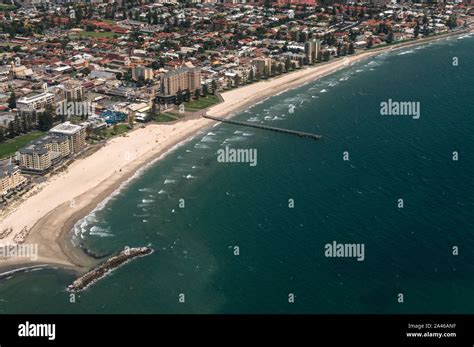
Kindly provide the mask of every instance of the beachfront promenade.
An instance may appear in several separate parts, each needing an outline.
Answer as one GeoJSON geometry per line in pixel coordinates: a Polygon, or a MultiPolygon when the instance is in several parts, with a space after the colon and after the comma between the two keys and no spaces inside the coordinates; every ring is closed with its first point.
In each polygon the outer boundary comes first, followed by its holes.
{"type": "Polygon", "coordinates": [[[314,139],[319,140],[322,136],[320,135],[293,130],[275,127],[265,125],[249,123],[250,122],[239,121],[212,116],[204,114],[203,113],[202,117],[213,120],[226,123],[243,126],[266,130],[294,135],[301,137],[305,137],[314,139]]]}

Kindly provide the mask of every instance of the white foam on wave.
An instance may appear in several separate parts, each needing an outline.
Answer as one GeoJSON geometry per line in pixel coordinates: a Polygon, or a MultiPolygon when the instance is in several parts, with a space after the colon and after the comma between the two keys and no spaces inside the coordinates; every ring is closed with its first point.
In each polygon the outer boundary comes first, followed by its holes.
{"type": "Polygon", "coordinates": [[[190,137],[178,143],[162,154],[137,170],[132,176],[120,184],[120,186],[110,195],[103,200],[87,215],[83,218],[77,221],[73,228],[74,232],[74,236],[71,241],[76,247],[75,237],[80,236],[81,239],[84,239],[84,233],[86,230],[80,227],[89,219],[93,219],[96,223],[96,212],[101,210],[105,208],[109,201],[119,194],[126,186],[139,177],[149,168],[154,165],[154,164],[185,144],[193,140],[196,136],[190,136],[190,137]]]}
{"type": "Polygon", "coordinates": [[[201,142],[205,142],[203,143],[210,142],[216,142],[218,141],[214,138],[210,136],[204,136],[201,140],[201,142]]]}
{"type": "Polygon", "coordinates": [[[114,235],[108,233],[98,232],[90,232],[89,235],[101,237],[101,238],[106,237],[113,237],[114,235]]]}
{"type": "Polygon", "coordinates": [[[102,237],[113,237],[114,235],[109,232],[110,230],[110,228],[105,229],[98,226],[94,226],[90,229],[89,233],[90,235],[102,237]]]}
{"type": "Polygon", "coordinates": [[[153,203],[156,201],[152,199],[142,199],[142,203],[144,204],[148,204],[153,203]]]}
{"type": "Polygon", "coordinates": [[[261,120],[257,117],[252,117],[246,120],[249,122],[258,122],[261,120]]]}
{"type": "Polygon", "coordinates": [[[185,176],[186,179],[190,179],[195,178],[197,177],[190,175],[192,174],[189,174],[185,176]]]}
{"type": "Polygon", "coordinates": [[[10,276],[18,272],[34,271],[32,270],[37,269],[41,270],[49,267],[48,266],[47,264],[41,264],[39,265],[38,265],[23,267],[15,269],[0,273],[0,278],[7,277],[5,276],[10,276]]]}
{"type": "Polygon", "coordinates": [[[225,139],[225,142],[234,142],[241,141],[245,138],[241,136],[233,136],[227,139],[225,139]]]}
{"type": "Polygon", "coordinates": [[[398,53],[398,55],[404,55],[414,53],[414,51],[412,48],[411,50],[405,51],[398,53]]]}
{"type": "Polygon", "coordinates": [[[176,183],[176,180],[172,179],[165,179],[164,184],[172,184],[176,183]]]}
{"type": "Polygon", "coordinates": [[[159,194],[163,194],[167,192],[165,190],[161,190],[157,193],[159,194]]]}
{"type": "Polygon", "coordinates": [[[325,93],[328,91],[325,89],[323,89],[319,92],[321,93],[325,93]]]}
{"type": "Polygon", "coordinates": [[[196,143],[194,147],[194,148],[201,149],[209,149],[210,147],[205,144],[200,143],[196,143]]]}

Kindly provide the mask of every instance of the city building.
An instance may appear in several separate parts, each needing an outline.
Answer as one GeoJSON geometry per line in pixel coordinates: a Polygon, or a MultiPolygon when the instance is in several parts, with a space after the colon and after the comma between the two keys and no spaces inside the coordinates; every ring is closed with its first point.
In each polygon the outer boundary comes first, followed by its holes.
{"type": "Polygon", "coordinates": [[[17,100],[16,106],[19,111],[29,112],[36,111],[43,111],[47,105],[53,106],[54,100],[54,93],[44,92],[43,93],[33,94],[32,95],[23,97],[17,100]]]}
{"type": "Polygon", "coordinates": [[[305,43],[305,53],[308,64],[311,64],[315,62],[319,59],[320,59],[321,41],[317,39],[311,39],[305,43]]]}
{"type": "Polygon", "coordinates": [[[26,173],[41,174],[45,173],[51,166],[59,164],[62,160],[71,154],[70,146],[68,137],[64,135],[48,134],[37,140],[30,142],[27,146],[20,150],[20,167],[22,171],[26,173]]]}
{"type": "Polygon", "coordinates": [[[272,60],[271,58],[267,58],[261,57],[262,58],[257,58],[253,59],[252,63],[255,68],[255,71],[256,75],[265,76],[266,74],[266,76],[270,75],[271,72],[272,60]]]}
{"type": "Polygon", "coordinates": [[[50,153],[47,148],[42,146],[38,146],[32,143],[19,150],[20,156],[20,165],[21,171],[25,173],[36,174],[42,174],[48,171],[52,165],[51,161],[51,157],[50,153]]]}
{"type": "Polygon", "coordinates": [[[147,80],[152,80],[154,76],[153,71],[153,69],[141,66],[135,66],[133,67],[132,68],[132,79],[136,81],[140,79],[147,80]]]}
{"type": "Polygon", "coordinates": [[[64,83],[63,84],[63,94],[64,98],[68,101],[80,101],[84,100],[84,89],[82,85],[78,82],[74,81],[68,81],[64,83]]]}
{"type": "Polygon", "coordinates": [[[0,167],[0,196],[4,197],[9,195],[17,189],[26,184],[27,180],[23,175],[21,175],[20,169],[18,166],[11,164],[0,167]]]}
{"type": "Polygon", "coordinates": [[[201,87],[201,71],[197,68],[182,67],[175,70],[170,71],[166,73],[161,76],[160,90],[162,96],[168,97],[170,96],[175,97],[179,90],[183,91],[186,90],[193,92],[201,87]]]}
{"type": "Polygon", "coordinates": [[[86,143],[86,128],[83,126],[73,124],[69,122],[65,122],[56,126],[49,130],[49,133],[55,135],[62,135],[68,138],[69,148],[71,153],[77,153],[85,147],[86,143]]]}

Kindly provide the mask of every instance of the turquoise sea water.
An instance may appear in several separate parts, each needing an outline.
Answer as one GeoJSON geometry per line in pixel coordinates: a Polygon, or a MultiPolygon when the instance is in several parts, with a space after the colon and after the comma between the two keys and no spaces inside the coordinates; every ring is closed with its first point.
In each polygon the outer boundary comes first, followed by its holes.
{"type": "Polygon", "coordinates": [[[237,115],[237,119],[321,134],[325,137],[319,141],[225,124],[205,130],[144,172],[97,210],[76,225],[73,240],[99,254],[117,252],[125,246],[152,245],[156,253],[125,265],[78,296],[76,303],[70,303],[65,287],[73,280],[73,274],[57,269],[45,269],[16,275],[0,281],[0,313],[393,313],[474,313],[474,183],[474,97],[474,36],[461,39],[454,38],[415,48],[407,48],[361,62],[322,79],[271,98],[237,115]],[[258,150],[257,165],[218,163],[216,151],[227,145],[236,148],[253,148],[258,150]],[[380,101],[420,101],[421,117],[417,121],[408,116],[380,116],[380,101]],[[352,258],[326,258],[323,246],[332,242],[365,244],[365,260],[360,262],[352,258]],[[295,303],[288,303],[288,293],[295,293],[295,303]],[[398,198],[404,199],[404,209],[397,208],[398,198]],[[178,303],[179,293],[185,293],[185,303],[178,303]],[[459,67],[452,66],[453,57],[459,57],[459,67]],[[459,161],[452,161],[453,151],[459,152],[459,161]],[[288,199],[294,199],[295,208],[288,208],[288,199]],[[348,151],[350,160],[343,161],[343,151],[348,151]],[[397,301],[399,292],[404,295],[404,304],[397,301]],[[185,208],[179,208],[179,199],[185,199],[185,208]],[[453,246],[459,247],[459,255],[453,255],[453,246]],[[234,255],[234,246],[239,246],[240,255],[234,255]]]}

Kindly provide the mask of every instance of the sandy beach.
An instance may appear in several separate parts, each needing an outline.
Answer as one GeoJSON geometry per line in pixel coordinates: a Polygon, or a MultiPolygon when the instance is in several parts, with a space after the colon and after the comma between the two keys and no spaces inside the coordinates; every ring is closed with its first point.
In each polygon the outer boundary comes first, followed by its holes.
{"type": "MultiPolygon", "coordinates": [[[[96,261],[88,257],[79,249],[72,246],[69,231],[78,220],[89,213],[102,201],[112,194],[125,181],[131,177],[143,166],[172,149],[176,145],[197,134],[199,130],[212,126],[215,121],[194,116],[176,122],[164,124],[150,124],[143,128],[138,128],[125,136],[117,137],[109,141],[101,148],[89,156],[75,161],[63,172],[53,176],[36,188],[37,192],[24,201],[8,214],[1,215],[0,230],[12,227],[13,232],[0,241],[0,244],[12,243],[15,235],[25,227],[30,231],[25,243],[37,243],[39,256],[36,264],[54,264],[80,271],[90,268],[96,261]]],[[[309,67],[275,78],[245,86],[222,93],[223,102],[209,109],[207,113],[214,116],[227,116],[243,110],[258,101],[315,80],[359,61],[392,49],[420,44],[424,41],[415,41],[359,53],[354,55],[309,67]]],[[[33,262],[29,259],[21,258],[2,259],[0,261],[0,267],[24,266],[33,262]]],[[[440,35],[425,41],[442,39],[440,35]]]]}

